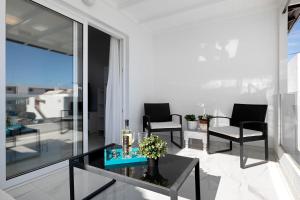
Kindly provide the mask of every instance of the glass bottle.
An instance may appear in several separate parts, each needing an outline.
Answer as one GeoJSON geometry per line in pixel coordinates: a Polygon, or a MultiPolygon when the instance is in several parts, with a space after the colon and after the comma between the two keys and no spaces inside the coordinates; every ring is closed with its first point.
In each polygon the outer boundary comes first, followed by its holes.
{"type": "Polygon", "coordinates": [[[125,157],[129,156],[131,149],[132,143],[134,142],[133,139],[133,134],[129,127],[129,120],[125,120],[125,127],[122,131],[122,142],[123,152],[123,156],[125,157]]]}

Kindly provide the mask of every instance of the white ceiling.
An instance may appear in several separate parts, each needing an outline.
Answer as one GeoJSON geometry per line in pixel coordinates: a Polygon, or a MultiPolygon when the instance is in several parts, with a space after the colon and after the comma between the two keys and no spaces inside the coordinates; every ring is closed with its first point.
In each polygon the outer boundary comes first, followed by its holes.
{"type": "Polygon", "coordinates": [[[43,48],[48,50],[55,51],[66,54],[71,55],[73,54],[73,22],[72,20],[61,15],[39,6],[29,1],[10,0],[7,1],[6,18],[6,30],[7,38],[13,41],[43,48]]]}
{"type": "MultiPolygon", "coordinates": [[[[100,0],[113,7],[132,20],[137,23],[145,26],[153,32],[157,32],[174,27],[210,18],[217,18],[227,15],[231,16],[238,13],[245,13],[257,9],[265,9],[271,5],[275,5],[279,0],[100,0]]],[[[7,37],[12,40],[41,47],[51,50],[62,52],[68,54],[72,54],[73,50],[73,21],[49,10],[28,1],[13,0],[9,0],[7,4],[7,37]]]]}
{"type": "Polygon", "coordinates": [[[280,1],[277,0],[101,0],[115,8],[131,19],[140,24],[146,25],[149,28],[154,31],[158,31],[164,29],[175,26],[179,26],[188,23],[190,23],[204,19],[215,17],[219,17],[227,14],[242,13],[254,9],[264,9],[266,6],[275,5],[280,1]]]}

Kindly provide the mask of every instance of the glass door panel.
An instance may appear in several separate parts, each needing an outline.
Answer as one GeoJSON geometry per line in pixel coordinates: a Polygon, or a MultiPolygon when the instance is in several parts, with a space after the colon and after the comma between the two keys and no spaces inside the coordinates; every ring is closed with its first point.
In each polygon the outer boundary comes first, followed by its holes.
{"type": "Polygon", "coordinates": [[[281,145],[286,153],[290,154],[299,164],[300,162],[300,121],[300,112],[299,108],[300,102],[300,50],[300,22],[297,18],[299,17],[294,13],[299,13],[300,9],[300,5],[294,5],[289,7],[288,12],[288,21],[287,25],[288,33],[288,42],[287,49],[288,53],[287,58],[287,65],[280,67],[280,75],[281,109],[281,145]]]}
{"type": "MultiPolygon", "coordinates": [[[[281,95],[281,117],[282,131],[281,144],[285,151],[295,158],[299,158],[299,153],[298,140],[297,142],[298,134],[298,120],[299,108],[298,99],[299,94],[297,93],[287,93],[281,95]]],[[[299,159],[297,160],[300,161],[299,159]]]]}
{"type": "Polygon", "coordinates": [[[6,11],[6,105],[6,174],[8,179],[27,172],[65,160],[82,152],[82,116],[83,112],[82,89],[82,59],[83,25],[58,13],[27,0],[8,0],[6,11]]]}

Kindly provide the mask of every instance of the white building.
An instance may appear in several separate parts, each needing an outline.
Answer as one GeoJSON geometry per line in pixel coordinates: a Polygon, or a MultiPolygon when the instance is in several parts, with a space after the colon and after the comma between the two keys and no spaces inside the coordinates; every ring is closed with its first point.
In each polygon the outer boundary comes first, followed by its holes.
{"type": "Polygon", "coordinates": [[[71,109],[71,103],[73,100],[72,92],[70,90],[69,92],[65,90],[52,90],[54,91],[49,91],[34,97],[30,97],[28,98],[28,102],[26,106],[26,111],[35,113],[37,117],[36,119],[58,118],[63,117],[69,113],[64,113],[67,111],[71,109]]]}

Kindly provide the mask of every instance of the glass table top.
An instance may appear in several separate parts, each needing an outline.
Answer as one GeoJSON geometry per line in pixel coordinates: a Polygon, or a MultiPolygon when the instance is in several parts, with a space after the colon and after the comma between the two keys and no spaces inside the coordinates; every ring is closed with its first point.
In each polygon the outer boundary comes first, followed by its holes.
{"type": "Polygon", "coordinates": [[[118,145],[108,145],[108,146],[88,153],[83,155],[76,161],[83,165],[87,165],[104,170],[139,180],[148,182],[165,187],[170,188],[193,161],[193,158],[184,157],[175,155],[168,154],[163,157],[159,158],[158,164],[158,168],[152,167],[148,165],[148,162],[136,163],[125,164],[109,166],[105,166],[104,157],[104,149],[109,150],[118,148],[122,147],[118,145]],[[85,159],[79,159],[83,157],[85,159]]]}

